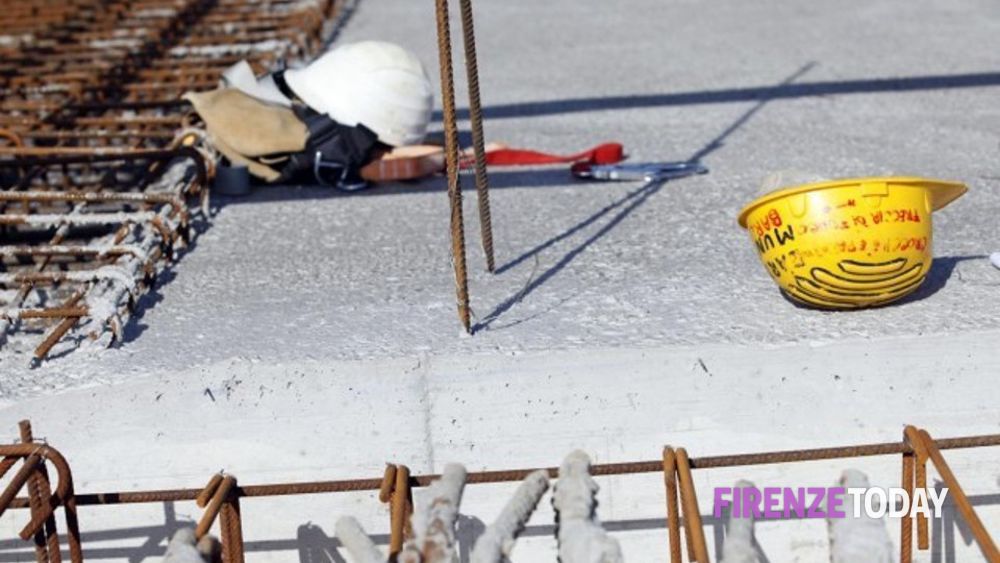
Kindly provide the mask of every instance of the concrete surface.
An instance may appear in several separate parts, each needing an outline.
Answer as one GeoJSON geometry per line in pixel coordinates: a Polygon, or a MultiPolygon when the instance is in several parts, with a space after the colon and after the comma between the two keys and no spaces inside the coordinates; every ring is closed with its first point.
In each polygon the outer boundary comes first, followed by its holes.
{"type": "MultiPolygon", "coordinates": [[[[25,416],[72,460],[83,490],[199,484],[222,463],[245,481],[355,477],[376,473],[387,458],[435,471],[446,461],[464,461],[470,468],[553,465],[572,447],[583,447],[602,462],[656,457],[662,443],[687,445],[696,455],[899,439],[903,423],[921,423],[940,436],[999,431],[996,346],[1000,341],[1000,274],[985,257],[1000,246],[1000,97],[1000,6],[989,0],[773,2],[629,0],[599,3],[516,0],[475,5],[488,140],[566,153],[608,140],[621,140],[636,161],[701,157],[712,173],[659,186],[576,183],[564,169],[494,171],[492,199],[500,274],[484,273],[472,193],[466,202],[473,307],[480,329],[474,337],[462,336],[456,319],[448,247],[448,207],[441,180],[383,188],[350,198],[312,187],[263,190],[245,200],[219,201],[218,214],[156,292],[145,299],[122,347],[91,357],[69,354],[29,371],[26,351],[0,350],[3,429],[25,416]],[[836,177],[900,172],[966,181],[971,192],[935,217],[935,265],[927,285],[904,303],[871,311],[832,314],[795,307],[780,296],[734,218],[768,172],[792,168],[836,177]],[[240,402],[206,403],[204,389],[226,390],[226,380],[253,381],[235,393],[240,402]],[[641,415],[626,416],[630,401],[641,415]]],[[[642,482],[602,481],[602,518],[617,523],[630,561],[664,560],[659,477],[642,482]]],[[[385,533],[385,520],[370,496],[354,495],[305,516],[299,503],[270,508],[252,531],[261,558],[289,561],[302,554],[306,521],[332,531],[333,511],[358,513],[374,533],[385,533]]],[[[416,50],[431,70],[437,63],[430,2],[363,0],[339,41],[376,38],[398,41],[416,50]]],[[[826,545],[824,529],[770,523],[762,544],[772,561],[815,561],[826,545]]],[[[832,483],[843,463],[700,477],[702,486],[744,478],[780,485],[832,483]]],[[[996,463],[957,455],[956,469],[998,530],[996,463]]],[[[966,536],[952,532],[933,560],[976,561],[966,536]]],[[[93,518],[113,536],[133,526],[129,517],[94,511],[93,518]]],[[[864,465],[881,486],[898,481],[898,462],[864,465]]],[[[127,553],[108,548],[108,558],[152,556],[163,546],[154,542],[127,553]]],[[[500,498],[476,492],[469,502],[491,516],[500,498]]],[[[530,549],[551,550],[551,538],[542,528],[530,549]]]]}
{"type": "MultiPolygon", "coordinates": [[[[508,2],[477,5],[483,89],[489,140],[554,151],[573,151],[610,139],[623,141],[635,160],[681,159],[700,154],[712,173],[656,187],[575,183],[562,167],[536,171],[504,170],[493,173],[493,208],[500,275],[484,273],[472,192],[467,199],[472,305],[482,329],[474,338],[459,337],[448,251],[448,207],[441,180],[377,190],[348,198],[316,188],[262,190],[247,200],[225,201],[194,250],[180,261],[129,328],[129,342],[91,363],[71,355],[39,370],[24,371],[27,354],[1,356],[13,372],[2,381],[5,398],[27,397],[62,385],[109,379],[112,375],[192,367],[233,357],[255,357],[265,361],[399,357],[422,352],[456,354],[610,346],[655,346],[708,343],[767,344],[1000,329],[999,274],[984,257],[1000,247],[1000,175],[998,169],[1000,7],[991,2],[845,2],[813,7],[792,1],[766,4],[632,1],[600,4],[508,2]],[[779,295],[734,218],[770,170],[804,169],[833,177],[891,172],[963,180],[971,193],[934,217],[936,265],[925,288],[901,305],[863,312],[834,314],[793,307],[779,295]]],[[[432,9],[419,3],[364,0],[339,40],[378,38],[398,41],[415,49],[431,70],[437,65],[432,9]]]]}

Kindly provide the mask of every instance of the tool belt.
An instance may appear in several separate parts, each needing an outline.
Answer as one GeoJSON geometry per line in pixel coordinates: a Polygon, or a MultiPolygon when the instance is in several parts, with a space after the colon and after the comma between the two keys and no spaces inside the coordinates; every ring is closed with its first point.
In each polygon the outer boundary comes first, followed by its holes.
{"type": "Polygon", "coordinates": [[[246,166],[251,174],[270,183],[286,183],[304,179],[345,190],[354,190],[366,187],[360,171],[382,148],[376,134],[363,125],[347,126],[297,103],[288,107],[254,98],[234,88],[220,88],[208,92],[184,94],[184,98],[192,103],[195,111],[203,121],[211,144],[234,164],[246,166]]]}
{"type": "MultiPolygon", "coordinates": [[[[412,145],[392,148],[377,141],[377,135],[363,125],[347,126],[297,103],[287,106],[253,97],[235,88],[220,88],[212,91],[184,95],[204,122],[210,143],[233,164],[246,166],[251,174],[269,183],[285,183],[299,181],[315,182],[345,190],[355,190],[365,187],[367,182],[401,181],[426,177],[442,171],[445,165],[444,148],[433,145],[412,145]]],[[[493,144],[486,147],[485,159],[488,166],[532,166],[565,163],[601,165],[619,162],[625,157],[620,143],[606,143],[576,154],[560,155],[493,144]]],[[[465,150],[460,155],[460,167],[469,169],[474,163],[473,155],[465,150]]]]}

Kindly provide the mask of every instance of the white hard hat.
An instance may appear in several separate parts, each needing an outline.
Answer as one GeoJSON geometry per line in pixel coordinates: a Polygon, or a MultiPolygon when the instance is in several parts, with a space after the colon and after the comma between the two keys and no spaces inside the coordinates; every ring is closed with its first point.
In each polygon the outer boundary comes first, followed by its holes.
{"type": "Polygon", "coordinates": [[[317,112],[328,114],[335,121],[350,126],[361,124],[375,132],[381,142],[394,146],[415,144],[422,141],[427,131],[433,107],[433,89],[424,67],[414,55],[398,45],[375,40],[344,45],[328,52],[304,68],[286,70],[284,75],[287,85],[300,99],[317,112]]]}

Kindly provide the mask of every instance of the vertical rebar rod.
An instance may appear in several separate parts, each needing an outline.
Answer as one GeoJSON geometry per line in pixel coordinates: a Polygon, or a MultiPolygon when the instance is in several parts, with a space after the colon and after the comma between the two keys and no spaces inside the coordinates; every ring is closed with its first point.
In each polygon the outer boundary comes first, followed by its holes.
{"type": "MultiPolygon", "coordinates": [[[[1000,550],[990,536],[987,530],[975,511],[972,504],[965,493],[951,469],[941,454],[937,445],[927,431],[914,429],[912,432],[918,440],[923,441],[923,450],[934,465],[948,489],[953,501],[980,548],[986,560],[992,563],[1000,562],[1000,550]]],[[[908,432],[913,427],[907,427],[908,432]]]]}
{"type": "MultiPolygon", "coordinates": [[[[916,513],[917,541],[917,548],[922,551],[929,550],[930,546],[928,516],[921,512],[916,513]]],[[[920,489],[927,490],[926,467],[928,459],[927,454],[925,449],[918,449],[915,459],[915,488],[920,489]]]]}
{"type": "MultiPolygon", "coordinates": [[[[905,513],[901,519],[900,552],[900,563],[912,563],[912,542],[913,520],[909,513],[905,513]]],[[[907,498],[912,499],[914,494],[915,464],[915,456],[911,453],[902,453],[902,488],[907,492],[907,498]]],[[[904,433],[904,442],[906,438],[904,433]]]]}
{"type": "Polygon", "coordinates": [[[482,245],[486,259],[487,269],[491,273],[495,271],[492,222],[489,195],[489,188],[479,82],[479,76],[474,26],[474,18],[471,0],[459,0],[463,30],[463,35],[468,86],[470,120],[475,166],[475,176],[482,245]]]}
{"type": "Polygon", "coordinates": [[[667,525],[668,532],[670,559],[671,563],[681,563],[682,559],[681,554],[680,525],[678,498],[676,455],[672,447],[665,447],[663,451],[663,472],[666,495],[667,525]]]}
{"type": "Polygon", "coordinates": [[[445,138],[446,168],[451,217],[450,222],[453,265],[455,276],[457,303],[459,318],[466,332],[471,333],[467,271],[466,266],[465,243],[458,153],[459,149],[458,135],[455,111],[455,99],[448,3],[447,0],[436,0],[436,12],[442,99],[443,121],[445,138]]]}
{"type": "Polygon", "coordinates": [[[701,517],[698,505],[696,491],[693,483],[689,458],[684,448],[678,448],[676,452],[677,471],[680,483],[680,498],[683,508],[684,523],[688,541],[689,550],[688,557],[689,561],[700,563],[710,563],[701,517]]]}
{"type": "MultiPolygon", "coordinates": [[[[50,491],[47,473],[44,464],[40,464],[38,471],[28,479],[28,497],[32,518],[37,518],[42,510],[45,504],[49,502],[50,491]]],[[[33,537],[37,562],[42,563],[47,563],[51,561],[49,553],[50,547],[48,541],[55,530],[55,517],[50,514],[46,521],[45,527],[38,530],[33,537]]],[[[29,444],[33,442],[33,437],[30,422],[22,419],[19,423],[20,436],[22,443],[29,444]]],[[[59,551],[58,540],[56,537],[55,545],[54,562],[59,563],[59,551]]]]}
{"type": "Polygon", "coordinates": [[[195,532],[196,537],[200,539],[208,534],[218,515],[224,503],[229,496],[236,482],[232,476],[225,475],[215,490],[210,501],[196,527],[195,532]]]}
{"type": "Polygon", "coordinates": [[[245,557],[244,542],[242,532],[242,521],[239,497],[231,494],[229,499],[225,501],[221,508],[219,516],[221,533],[223,538],[222,545],[222,560],[226,563],[244,563],[245,557]]]}
{"type": "Polygon", "coordinates": [[[64,507],[64,516],[66,524],[70,561],[73,563],[83,563],[83,556],[76,500],[71,477],[69,477],[67,487],[67,494],[66,498],[61,499],[64,507]]]}
{"type": "Polygon", "coordinates": [[[390,558],[397,556],[402,550],[407,535],[406,531],[411,512],[409,483],[410,473],[409,468],[404,465],[398,465],[394,473],[394,481],[390,502],[390,516],[391,520],[389,554],[390,558]]]}

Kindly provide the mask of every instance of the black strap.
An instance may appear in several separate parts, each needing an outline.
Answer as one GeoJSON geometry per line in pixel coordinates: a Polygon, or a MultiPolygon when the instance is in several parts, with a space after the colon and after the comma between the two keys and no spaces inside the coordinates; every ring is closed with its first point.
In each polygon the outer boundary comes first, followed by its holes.
{"type": "Polygon", "coordinates": [[[325,114],[319,114],[308,108],[297,104],[292,107],[300,119],[306,124],[309,134],[304,151],[292,155],[282,170],[282,180],[286,181],[306,171],[311,171],[316,181],[345,189],[354,188],[365,185],[359,171],[370,159],[378,143],[377,135],[362,124],[351,127],[338,123],[325,114]],[[340,170],[338,179],[334,181],[320,173],[321,170],[336,170],[340,170]]]}
{"type": "Polygon", "coordinates": [[[289,101],[292,101],[300,99],[288,84],[284,77],[285,70],[280,70],[271,74],[272,79],[279,90],[289,101]]]}

